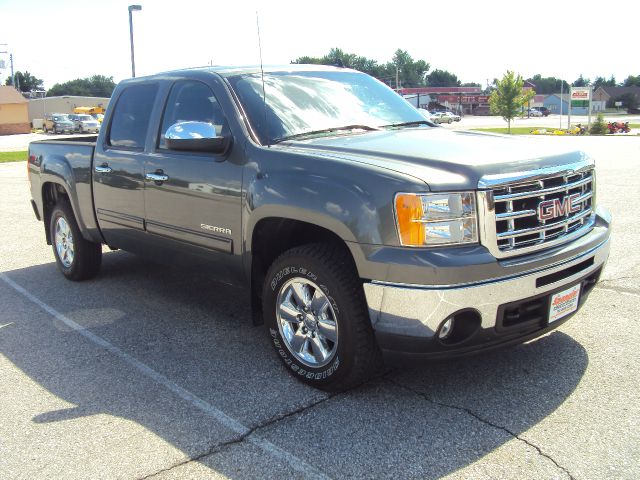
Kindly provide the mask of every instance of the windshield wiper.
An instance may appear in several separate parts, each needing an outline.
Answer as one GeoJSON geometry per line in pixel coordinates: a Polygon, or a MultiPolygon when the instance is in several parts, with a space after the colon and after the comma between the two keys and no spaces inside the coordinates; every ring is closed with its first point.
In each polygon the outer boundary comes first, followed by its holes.
{"type": "Polygon", "coordinates": [[[374,127],[366,125],[346,125],[348,126],[335,127],[296,134],[275,139],[272,144],[280,143],[281,142],[298,138],[302,138],[308,136],[312,136],[318,134],[337,132],[340,131],[357,130],[376,131],[381,129],[374,127]]]}
{"type": "Polygon", "coordinates": [[[406,127],[410,126],[425,125],[434,126],[435,124],[427,120],[417,120],[419,121],[415,121],[399,123],[394,124],[384,125],[383,128],[406,127]]]}

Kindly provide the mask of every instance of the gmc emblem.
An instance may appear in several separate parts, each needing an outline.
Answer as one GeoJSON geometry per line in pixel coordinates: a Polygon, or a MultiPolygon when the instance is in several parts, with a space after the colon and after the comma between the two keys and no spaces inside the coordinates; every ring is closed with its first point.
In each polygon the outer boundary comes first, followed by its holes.
{"type": "Polygon", "coordinates": [[[537,212],[539,220],[544,221],[552,219],[569,214],[576,213],[581,210],[581,205],[576,201],[580,198],[580,194],[576,193],[565,197],[561,200],[557,199],[546,200],[539,203],[537,212]]]}

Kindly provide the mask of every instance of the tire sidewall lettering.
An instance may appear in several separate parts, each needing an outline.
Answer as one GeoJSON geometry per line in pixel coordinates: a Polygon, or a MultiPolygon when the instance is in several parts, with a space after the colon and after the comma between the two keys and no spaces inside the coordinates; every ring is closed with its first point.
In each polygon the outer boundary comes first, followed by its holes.
{"type": "Polygon", "coordinates": [[[273,277],[270,284],[272,291],[275,291],[281,281],[285,276],[293,274],[302,276],[307,278],[315,282],[318,277],[314,273],[303,267],[288,266],[283,268],[278,272],[273,277]]]}

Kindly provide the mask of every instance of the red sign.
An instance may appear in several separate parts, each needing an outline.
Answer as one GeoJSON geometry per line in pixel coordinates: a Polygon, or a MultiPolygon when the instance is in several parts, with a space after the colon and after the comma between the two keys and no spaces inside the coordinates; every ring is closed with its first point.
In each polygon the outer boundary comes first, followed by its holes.
{"type": "Polygon", "coordinates": [[[439,103],[443,103],[447,102],[450,104],[487,104],[489,97],[485,95],[472,96],[464,95],[432,95],[439,103]]]}

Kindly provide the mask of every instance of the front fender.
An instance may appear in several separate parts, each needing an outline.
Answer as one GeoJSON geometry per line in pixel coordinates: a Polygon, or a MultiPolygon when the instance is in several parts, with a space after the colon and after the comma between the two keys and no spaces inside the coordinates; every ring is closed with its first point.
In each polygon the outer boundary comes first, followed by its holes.
{"type": "Polygon", "coordinates": [[[373,244],[381,244],[388,240],[389,234],[386,222],[382,221],[381,215],[393,219],[391,200],[385,205],[381,205],[366,191],[338,182],[333,179],[329,182],[327,178],[321,175],[298,174],[294,173],[286,173],[258,175],[246,190],[246,206],[248,213],[245,225],[245,248],[250,247],[255,227],[264,218],[282,218],[307,222],[324,228],[334,233],[346,242],[373,244]]]}

